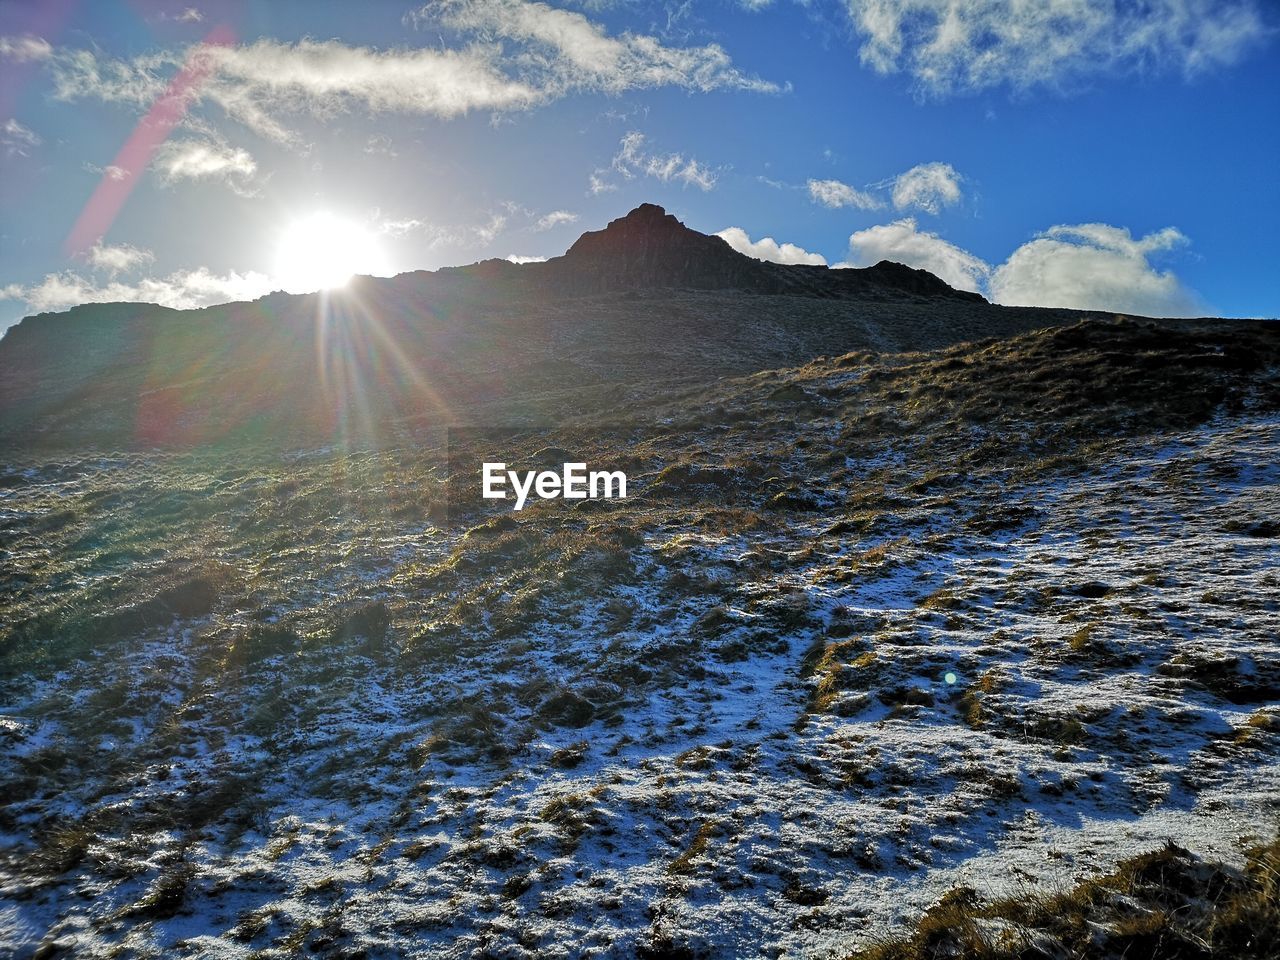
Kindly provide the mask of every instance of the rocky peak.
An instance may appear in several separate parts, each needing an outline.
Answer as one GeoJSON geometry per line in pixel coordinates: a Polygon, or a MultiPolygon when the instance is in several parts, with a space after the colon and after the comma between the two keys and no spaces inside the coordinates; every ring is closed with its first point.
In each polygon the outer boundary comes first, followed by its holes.
{"type": "Polygon", "coordinates": [[[576,287],[601,291],[655,287],[713,288],[756,287],[761,283],[762,264],[735,251],[720,237],[703,234],[690,229],[659,206],[645,203],[600,230],[584,233],[562,258],[553,261],[564,280],[576,287]]]}

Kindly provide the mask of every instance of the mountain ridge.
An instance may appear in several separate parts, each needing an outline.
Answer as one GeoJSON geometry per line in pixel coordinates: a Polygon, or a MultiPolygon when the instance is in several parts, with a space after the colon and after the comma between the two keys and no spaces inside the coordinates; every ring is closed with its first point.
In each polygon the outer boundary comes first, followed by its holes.
{"type": "Polygon", "coordinates": [[[886,261],[864,270],[766,263],[736,252],[720,237],[691,230],[659,206],[647,204],[578,239],[561,257],[528,265],[495,260],[386,278],[356,278],[346,288],[319,294],[272,293],[257,300],[184,310],[134,303],[88,304],[23,320],[0,339],[0,439],[8,446],[178,447],[257,441],[296,446],[334,441],[381,444],[447,425],[553,422],[587,409],[639,408],[689,387],[857,350],[879,353],[935,349],[956,343],[1004,337],[1099,315],[1081,311],[999,306],[950,287],[929,273],[886,261]]]}
{"type": "Polygon", "coordinates": [[[692,230],[658,204],[642,203],[624,216],[609,222],[602,230],[584,232],[563,255],[545,261],[520,264],[498,259],[434,271],[433,275],[460,276],[524,290],[569,297],[628,291],[665,289],[738,290],[750,293],[855,300],[895,299],[903,296],[937,298],[986,303],[979,294],[957,290],[927,271],[885,259],[867,268],[834,268],[818,265],[780,264],[752,258],[732,248],[722,237],[692,230]]]}

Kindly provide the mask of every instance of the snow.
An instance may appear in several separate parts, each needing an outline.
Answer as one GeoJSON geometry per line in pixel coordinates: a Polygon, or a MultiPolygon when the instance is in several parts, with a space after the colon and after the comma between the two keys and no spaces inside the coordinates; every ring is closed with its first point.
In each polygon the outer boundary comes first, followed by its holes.
{"type": "MultiPolygon", "coordinates": [[[[957,883],[998,895],[1066,884],[1169,840],[1232,862],[1280,811],[1280,744],[1274,731],[1241,742],[1235,736],[1258,710],[1280,716],[1274,702],[1233,703],[1174,669],[1178,657],[1239,658],[1243,672],[1276,669],[1280,556],[1275,540],[1232,532],[1234,517],[1280,515],[1280,422],[1252,416],[1216,422],[1077,474],[1001,481],[899,512],[891,530],[866,538],[828,535],[830,516],[721,535],[672,526],[648,533],[635,580],[608,593],[633,607],[629,626],[609,628],[604,600],[588,597],[563,619],[524,637],[523,668],[494,645],[408,673],[335,650],[336,687],[317,681],[273,688],[270,663],[229,701],[225,682],[200,672],[198,631],[187,630],[80,664],[48,680],[7,682],[0,720],[4,774],[58,742],[74,745],[83,702],[113,678],[162,673],[164,711],[176,720],[171,751],[156,752],[158,721],[95,732],[97,747],[137,766],[132,777],[79,784],[9,809],[21,830],[81,816],[135,816],[234,777],[245,778],[242,823],[224,814],[201,826],[100,840],[86,861],[50,884],[29,886],[10,862],[1,878],[0,938],[21,955],[45,940],[74,938],[77,952],[248,957],[269,944],[324,936],[377,953],[393,937],[410,956],[615,956],[661,936],[724,956],[834,957],[899,928],[957,883]],[[433,753],[415,770],[407,751],[439,728],[438,704],[487,703],[486,692],[538,677],[567,686],[670,645],[688,645],[719,584],[737,589],[723,600],[727,625],[705,644],[704,671],[657,690],[624,687],[619,714],[578,729],[536,724],[528,707],[513,705],[502,729],[520,731],[507,763],[433,753]],[[837,622],[857,624],[834,709],[812,711],[815,678],[799,674],[806,650],[837,622]],[[183,910],[169,919],[121,919],[180,858],[196,868],[183,910]],[[716,653],[760,633],[788,603],[801,617],[782,645],[719,658],[716,653]],[[297,724],[260,736],[237,716],[283,697],[297,724]],[[964,520],[993,506],[1027,508],[1030,520],[984,535],[964,520]],[[676,568],[707,576],[707,594],[674,603],[661,588],[676,568]],[[994,670],[985,723],[964,722],[965,695],[994,670]],[[879,695],[899,685],[929,694],[932,706],[884,702],[879,695]],[[835,575],[881,545],[889,560],[857,577],[835,575]],[[873,651],[875,676],[858,690],[853,658],[873,651]],[[584,743],[577,766],[556,767],[555,753],[584,743]],[[943,588],[956,600],[951,609],[923,603],[943,588]],[[1111,589],[1101,598],[1071,592],[1094,581],[1111,589]],[[674,867],[705,827],[706,848],[674,867]],[[1054,735],[1069,720],[1082,724],[1079,739],[1054,735]],[[1074,651],[1070,639],[1088,626],[1087,644],[1074,651]]],[[[336,596],[395,597],[413,570],[450,554],[458,537],[417,528],[335,544],[319,572],[300,575],[287,549],[264,564],[305,607],[336,596]]],[[[850,463],[851,477],[889,464],[850,463]]]]}

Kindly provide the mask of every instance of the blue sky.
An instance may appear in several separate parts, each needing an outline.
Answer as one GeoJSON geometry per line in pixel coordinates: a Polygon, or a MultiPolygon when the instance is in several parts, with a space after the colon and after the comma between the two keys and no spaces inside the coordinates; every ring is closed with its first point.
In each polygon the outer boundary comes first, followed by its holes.
{"type": "Polygon", "coordinates": [[[319,284],[351,271],[387,274],[498,257],[546,258],[644,200],[661,204],[697,230],[720,233],[745,253],[785,261],[865,266],[887,257],[923,267],[999,302],[1180,315],[1277,316],[1275,224],[1280,216],[1280,68],[1277,7],[1252,0],[1043,0],[840,0],[655,3],[604,0],[556,5],[510,0],[404,4],[132,2],[0,4],[0,328],[27,314],[93,300],[142,300],[191,307],[319,284]]]}

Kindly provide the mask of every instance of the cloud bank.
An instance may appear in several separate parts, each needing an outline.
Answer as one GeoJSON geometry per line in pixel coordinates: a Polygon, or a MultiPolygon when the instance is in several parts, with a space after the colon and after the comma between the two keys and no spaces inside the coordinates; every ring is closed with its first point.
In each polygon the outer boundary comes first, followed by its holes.
{"type": "Polygon", "coordinates": [[[1135,240],[1127,229],[1097,223],[1055,226],[1014,250],[1005,262],[996,267],[933,233],[919,229],[913,217],[904,219],[858,231],[850,236],[848,261],[837,266],[869,266],[881,260],[891,260],[930,271],[954,287],[984,294],[995,303],[1013,306],[1035,306],[1123,312],[1154,316],[1198,316],[1205,312],[1197,296],[1170,271],[1161,271],[1151,263],[1151,256],[1186,244],[1186,238],[1172,226],[1135,240]]]}
{"type": "Polygon", "coordinates": [[[715,234],[728,242],[731,247],[739,252],[756,259],[785,264],[826,265],[827,261],[822,255],[810,252],[794,244],[788,243],[778,244],[772,237],[765,237],[757,241],[752,241],[746,231],[738,227],[730,227],[715,234]]]}
{"type": "Polygon", "coordinates": [[[991,296],[997,303],[1028,306],[1070,306],[1082,309],[1113,310],[1155,316],[1194,316],[1203,312],[1194,294],[1185,288],[1171,271],[1162,272],[1152,267],[1148,256],[1186,244],[1188,240],[1177,230],[1170,227],[1135,240],[1127,229],[1097,223],[1053,226],[1036,239],[1018,248],[992,275],[990,283],[991,296]]]}
{"type": "Polygon", "coordinates": [[[190,309],[234,301],[254,300],[276,289],[268,276],[256,272],[215,274],[202,266],[193,270],[180,270],[161,278],[146,278],[130,283],[113,280],[103,285],[71,271],[47,275],[40,283],[25,287],[14,283],[0,289],[0,299],[23,300],[36,312],[61,310],[84,303],[123,302],[153,303],[177,309],[190,309]]]}

